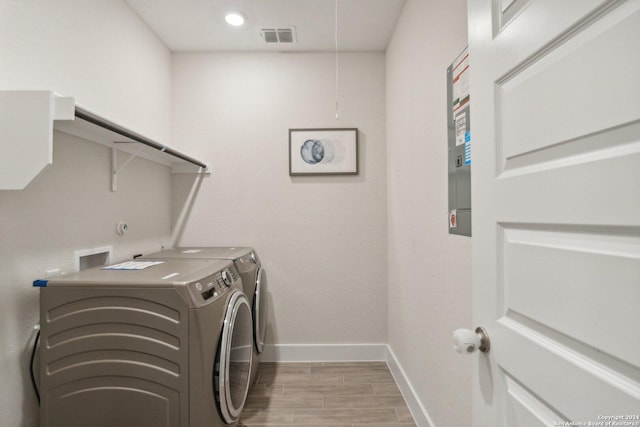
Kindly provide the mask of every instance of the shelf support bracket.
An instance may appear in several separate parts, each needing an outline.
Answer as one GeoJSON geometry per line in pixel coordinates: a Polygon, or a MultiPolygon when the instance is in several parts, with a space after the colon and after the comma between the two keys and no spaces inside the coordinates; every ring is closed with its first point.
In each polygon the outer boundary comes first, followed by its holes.
{"type": "Polygon", "coordinates": [[[112,170],[111,191],[116,192],[117,190],[118,182],[117,178],[119,173],[128,165],[130,161],[134,159],[144,148],[144,146],[140,146],[135,152],[131,154],[123,164],[118,168],[117,159],[118,155],[118,151],[115,147],[111,149],[112,155],[112,170]]]}

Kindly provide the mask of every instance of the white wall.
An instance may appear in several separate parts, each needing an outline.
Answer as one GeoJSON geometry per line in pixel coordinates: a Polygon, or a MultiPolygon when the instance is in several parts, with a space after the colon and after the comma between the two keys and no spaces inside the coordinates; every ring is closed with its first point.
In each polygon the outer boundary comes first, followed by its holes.
{"type": "Polygon", "coordinates": [[[268,343],[297,344],[387,343],[386,265],[385,61],[382,53],[342,54],[340,58],[340,120],[335,119],[334,54],[264,53],[217,53],[212,54],[176,54],[173,61],[174,141],[176,146],[210,161],[213,171],[212,176],[204,180],[180,243],[184,245],[250,245],[255,247],[268,271],[272,306],[268,343]],[[360,132],[360,175],[351,177],[290,177],[288,173],[288,128],[358,127],[360,132]]]}
{"type": "Polygon", "coordinates": [[[407,0],[387,52],[387,145],[388,190],[389,345],[434,426],[463,426],[471,424],[471,358],[464,358],[454,352],[451,334],[456,327],[471,327],[471,240],[467,237],[449,235],[447,227],[447,139],[446,116],[446,69],[465,46],[467,37],[465,0],[407,0]]]}
{"type": "Polygon", "coordinates": [[[77,102],[95,112],[135,131],[160,142],[169,143],[170,131],[170,52],[128,6],[124,0],[6,0],[0,0],[0,89],[29,89],[52,90],[62,95],[75,97],[77,102]]]}
{"type": "MultiPolygon", "coordinates": [[[[54,163],[22,191],[0,191],[0,379],[0,424],[4,426],[31,427],[38,425],[38,409],[28,376],[30,346],[34,337],[33,326],[39,318],[38,290],[31,286],[33,279],[43,278],[46,270],[57,268],[66,271],[73,270],[73,251],[113,244],[115,261],[170,243],[171,178],[167,168],[137,158],[119,175],[119,189],[115,194],[110,191],[111,152],[105,147],[57,132],[54,136],[54,163]],[[119,220],[126,220],[130,226],[130,233],[118,237],[115,228],[119,220]]],[[[75,97],[83,105],[140,133],[166,141],[170,133],[170,53],[125,4],[122,0],[58,0],[0,0],[0,90],[19,89],[44,89],[75,97]]]]}

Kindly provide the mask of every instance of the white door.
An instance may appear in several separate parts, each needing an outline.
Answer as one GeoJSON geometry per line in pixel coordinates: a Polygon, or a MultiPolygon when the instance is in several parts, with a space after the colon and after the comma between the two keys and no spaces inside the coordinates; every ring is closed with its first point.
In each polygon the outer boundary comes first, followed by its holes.
{"type": "Polygon", "coordinates": [[[478,356],[474,374],[474,426],[632,425],[640,427],[640,1],[566,0],[469,0],[469,40],[472,129],[473,283],[474,326],[484,326],[491,337],[491,351],[478,356]]]}

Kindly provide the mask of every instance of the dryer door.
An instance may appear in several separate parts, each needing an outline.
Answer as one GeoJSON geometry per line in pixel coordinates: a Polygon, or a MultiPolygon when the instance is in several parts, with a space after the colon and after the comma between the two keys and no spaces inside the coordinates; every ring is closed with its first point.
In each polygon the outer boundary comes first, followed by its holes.
{"type": "Polygon", "coordinates": [[[266,272],[261,266],[256,273],[256,286],[253,304],[254,322],[254,339],[257,352],[262,353],[264,349],[266,333],[267,313],[267,277],[266,272]]]}
{"type": "Polygon", "coordinates": [[[252,360],[252,319],[250,306],[247,297],[241,292],[236,290],[229,301],[225,316],[219,352],[219,371],[216,379],[218,386],[220,412],[226,423],[232,423],[237,421],[244,406],[250,383],[250,375],[252,360]]]}

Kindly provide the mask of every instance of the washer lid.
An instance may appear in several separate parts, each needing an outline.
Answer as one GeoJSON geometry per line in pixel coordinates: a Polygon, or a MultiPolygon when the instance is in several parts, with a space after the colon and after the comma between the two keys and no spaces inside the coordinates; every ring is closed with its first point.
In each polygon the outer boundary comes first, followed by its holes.
{"type": "Polygon", "coordinates": [[[106,269],[102,267],[91,268],[71,275],[54,278],[47,281],[47,287],[66,286],[107,286],[111,287],[126,286],[170,287],[185,286],[192,282],[214,274],[232,265],[232,261],[207,259],[153,259],[162,262],[143,269],[106,269]]]}

